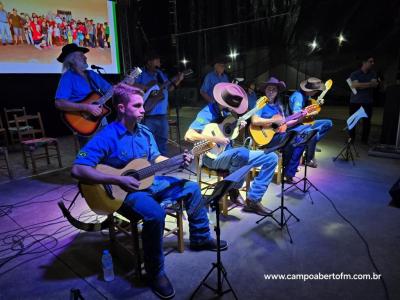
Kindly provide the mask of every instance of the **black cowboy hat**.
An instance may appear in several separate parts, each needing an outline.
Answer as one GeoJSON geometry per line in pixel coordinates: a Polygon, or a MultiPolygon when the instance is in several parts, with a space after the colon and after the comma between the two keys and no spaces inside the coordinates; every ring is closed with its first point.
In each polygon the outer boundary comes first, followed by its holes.
{"type": "Polygon", "coordinates": [[[70,54],[74,52],[79,51],[85,53],[89,52],[89,49],[84,47],[80,47],[73,43],[69,44],[68,44],[63,47],[62,50],[61,54],[58,56],[57,61],[63,63],[66,57],[70,54]]]}

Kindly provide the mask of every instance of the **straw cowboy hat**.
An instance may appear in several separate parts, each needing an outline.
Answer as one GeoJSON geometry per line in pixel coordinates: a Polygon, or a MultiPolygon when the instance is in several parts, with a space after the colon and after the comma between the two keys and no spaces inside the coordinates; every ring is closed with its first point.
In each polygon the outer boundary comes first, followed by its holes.
{"type": "Polygon", "coordinates": [[[213,91],[213,95],[217,103],[221,105],[226,108],[230,108],[231,109],[238,114],[242,114],[247,111],[248,107],[248,98],[246,93],[243,88],[236,84],[230,83],[219,83],[215,85],[213,91]]]}
{"type": "Polygon", "coordinates": [[[317,91],[321,91],[325,90],[325,86],[323,82],[319,79],[314,77],[311,77],[306,80],[305,80],[300,83],[300,87],[303,91],[308,92],[317,91]]]}

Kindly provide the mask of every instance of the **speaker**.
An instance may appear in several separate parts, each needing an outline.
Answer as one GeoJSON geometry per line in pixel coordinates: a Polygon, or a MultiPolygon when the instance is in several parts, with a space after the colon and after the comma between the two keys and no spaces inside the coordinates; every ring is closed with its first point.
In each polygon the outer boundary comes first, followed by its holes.
{"type": "Polygon", "coordinates": [[[390,196],[391,194],[392,200],[390,203],[391,206],[394,206],[400,208],[400,177],[391,188],[389,191],[390,196]]]}

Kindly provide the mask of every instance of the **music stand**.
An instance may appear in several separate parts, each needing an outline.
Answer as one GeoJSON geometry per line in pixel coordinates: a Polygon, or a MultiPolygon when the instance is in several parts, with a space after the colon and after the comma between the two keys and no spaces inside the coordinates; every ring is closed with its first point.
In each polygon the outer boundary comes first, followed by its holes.
{"type": "Polygon", "coordinates": [[[190,299],[194,299],[195,294],[198,292],[203,285],[216,293],[219,297],[231,291],[235,299],[238,299],[227,277],[227,272],[224,267],[221,260],[220,240],[220,209],[219,202],[223,196],[231,190],[237,182],[239,182],[245,177],[252,167],[251,165],[247,165],[242,167],[225,178],[221,181],[217,183],[213,192],[210,196],[205,199],[202,204],[206,205],[210,204],[215,207],[216,213],[216,222],[214,228],[215,233],[216,231],[217,249],[217,261],[213,263],[211,268],[192,294],[190,299]],[[206,283],[206,281],[211,274],[216,268],[217,272],[217,288],[213,287],[206,283]],[[229,288],[223,291],[223,280],[225,280],[229,287],[229,288]]]}
{"type": "Polygon", "coordinates": [[[291,131],[286,133],[285,137],[277,144],[271,147],[265,147],[264,150],[267,153],[279,150],[282,152],[282,162],[281,185],[281,199],[280,206],[271,212],[271,214],[264,216],[256,222],[258,224],[266,218],[271,217],[278,225],[282,230],[285,226],[288,233],[290,239],[290,243],[294,243],[293,242],[287,223],[291,217],[295,218],[299,222],[301,220],[284,205],[284,187],[285,181],[284,183],[285,165],[285,156],[283,152],[284,150],[289,144],[297,136],[297,132],[291,131]],[[273,214],[278,211],[280,211],[280,219],[275,218],[273,214]],[[285,210],[289,215],[289,217],[286,217],[285,210]]]}
{"type": "Polygon", "coordinates": [[[358,157],[359,155],[355,147],[354,142],[351,137],[350,134],[350,130],[352,130],[356,125],[360,119],[364,118],[368,118],[368,116],[362,106],[353,114],[346,121],[347,125],[343,130],[343,131],[347,131],[348,136],[347,141],[345,145],[340,151],[338,155],[334,158],[333,157],[333,161],[335,161],[341,156],[342,156],[344,160],[348,161],[351,159],[353,166],[355,166],[354,155],[358,157]],[[354,154],[353,156],[353,152],[354,150],[354,154]]]}
{"type": "MultiPolygon", "coordinates": [[[[294,187],[295,187],[304,193],[308,192],[312,186],[315,190],[319,191],[317,187],[307,178],[307,163],[305,163],[304,166],[304,174],[303,178],[293,183],[283,191],[285,192],[289,190],[294,187]],[[299,182],[300,183],[302,182],[304,183],[303,188],[298,187],[299,182]]],[[[313,129],[301,135],[302,139],[302,140],[297,143],[293,144],[293,147],[305,146],[305,157],[308,157],[308,153],[309,149],[308,143],[315,137],[318,132],[318,130],[317,129],[313,129]]],[[[313,204],[312,198],[311,200],[312,204],[313,204]]]]}

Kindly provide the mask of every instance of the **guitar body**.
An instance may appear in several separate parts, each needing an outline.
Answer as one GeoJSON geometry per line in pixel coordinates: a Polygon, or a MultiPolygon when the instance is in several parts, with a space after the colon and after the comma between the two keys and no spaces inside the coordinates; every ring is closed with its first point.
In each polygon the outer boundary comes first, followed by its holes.
{"type": "MultiPolygon", "coordinates": [[[[84,112],[74,111],[76,112],[62,112],[62,116],[64,121],[67,125],[72,130],[83,136],[90,136],[95,133],[99,126],[103,117],[109,114],[111,110],[107,106],[103,105],[102,108],[102,112],[100,116],[96,117],[88,113],[84,112]]],[[[90,104],[95,104],[99,102],[97,102],[102,96],[96,92],[93,92],[84,99],[77,103],[90,104]]]]}
{"type": "Polygon", "coordinates": [[[313,124],[315,120],[317,114],[319,114],[321,110],[321,106],[318,102],[318,101],[314,99],[310,99],[309,104],[311,105],[315,105],[316,107],[315,112],[316,110],[316,114],[311,116],[306,116],[303,120],[303,124],[313,124]]]}
{"type": "MultiPolygon", "coordinates": [[[[112,195],[105,189],[104,185],[98,184],[90,184],[80,183],[80,190],[87,203],[91,210],[100,215],[107,215],[116,211],[121,207],[125,198],[128,193],[120,187],[116,185],[109,185],[112,189],[112,195]]],[[[96,169],[104,173],[112,175],[128,175],[133,170],[139,170],[151,165],[146,159],[136,159],[128,163],[123,169],[118,169],[105,165],[100,164],[96,166],[96,169]]],[[[140,181],[140,187],[136,190],[142,190],[150,187],[154,180],[154,175],[146,178],[140,181]]]]}
{"type": "Polygon", "coordinates": [[[273,138],[276,132],[274,129],[270,128],[264,128],[260,126],[250,125],[249,130],[250,134],[254,141],[258,146],[263,146],[269,144],[270,142],[273,138]]]}
{"type": "MultiPolygon", "coordinates": [[[[215,123],[211,123],[206,125],[202,132],[202,134],[207,136],[214,137],[226,137],[223,132],[223,128],[222,123],[220,124],[215,123]]],[[[206,155],[212,159],[214,159],[221,153],[225,150],[226,146],[227,145],[220,145],[216,144],[215,146],[206,153],[206,155]]]]}

